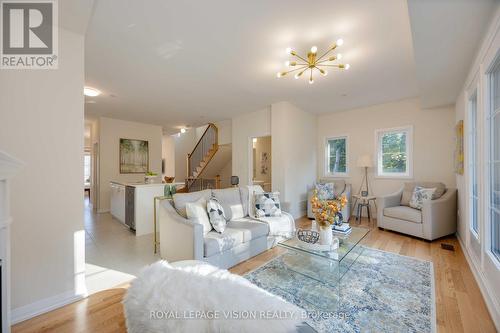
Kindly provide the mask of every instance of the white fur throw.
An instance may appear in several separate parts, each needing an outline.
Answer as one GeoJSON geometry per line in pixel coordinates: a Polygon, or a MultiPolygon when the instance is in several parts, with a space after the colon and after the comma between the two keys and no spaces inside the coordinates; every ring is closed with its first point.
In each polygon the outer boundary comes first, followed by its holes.
{"type": "Polygon", "coordinates": [[[145,268],[132,283],[124,299],[126,322],[129,333],[186,332],[294,332],[303,320],[303,311],[297,307],[270,293],[254,285],[242,277],[207,264],[187,267],[175,267],[164,261],[159,261],[145,268]]]}

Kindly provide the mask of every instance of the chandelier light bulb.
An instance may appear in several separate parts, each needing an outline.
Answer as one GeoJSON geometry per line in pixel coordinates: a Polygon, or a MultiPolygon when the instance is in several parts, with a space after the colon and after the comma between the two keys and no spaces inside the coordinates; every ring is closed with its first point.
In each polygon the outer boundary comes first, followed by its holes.
{"type": "Polygon", "coordinates": [[[317,50],[317,47],[316,46],[312,46],[310,50],[312,52],[310,53],[316,54],[317,50]]]}
{"type": "Polygon", "coordinates": [[[320,69],[320,74],[323,76],[327,76],[328,72],[326,70],[320,69]]]}
{"type": "Polygon", "coordinates": [[[284,63],[286,67],[289,67],[290,65],[290,61],[285,61],[285,63],[284,63]]]}
{"type": "Polygon", "coordinates": [[[288,48],[286,48],[285,52],[288,54],[292,54],[292,50],[289,46],[288,48]]]}
{"type": "Polygon", "coordinates": [[[295,74],[294,78],[297,79],[299,79],[300,75],[300,73],[296,73],[298,74],[295,74]]]}
{"type": "Polygon", "coordinates": [[[341,55],[340,53],[336,55],[336,59],[340,60],[341,58],[342,60],[343,55],[342,57],[342,53],[341,55]]]}
{"type": "Polygon", "coordinates": [[[309,79],[309,84],[313,84],[314,82],[314,80],[313,79],[309,79]]]}
{"type": "Polygon", "coordinates": [[[340,38],[340,39],[337,40],[336,43],[337,46],[342,46],[344,42],[344,40],[340,38]]]}
{"type": "Polygon", "coordinates": [[[344,70],[348,70],[350,68],[350,64],[346,64],[344,68],[346,69],[344,70]]]}
{"type": "Polygon", "coordinates": [[[281,72],[278,72],[276,75],[277,78],[281,78],[282,74],[281,76],[281,72]]]}

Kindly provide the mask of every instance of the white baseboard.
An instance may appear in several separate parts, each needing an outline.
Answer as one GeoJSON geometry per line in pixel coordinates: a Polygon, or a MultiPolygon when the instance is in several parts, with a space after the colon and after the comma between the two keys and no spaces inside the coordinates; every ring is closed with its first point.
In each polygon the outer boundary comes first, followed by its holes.
{"type": "Polygon", "coordinates": [[[481,270],[477,269],[476,266],[470,256],[464,242],[458,233],[456,233],[457,239],[458,239],[466,259],[471,270],[478,285],[489,312],[491,316],[497,331],[500,331],[500,305],[497,300],[493,297],[490,296],[495,294],[491,290],[493,289],[488,280],[484,276],[481,270]]]}
{"type": "Polygon", "coordinates": [[[86,295],[75,295],[74,291],[72,290],[60,294],[43,299],[27,305],[12,309],[11,314],[11,323],[12,325],[26,320],[58,308],[71,303],[78,301],[86,297],[86,295]]]}
{"type": "Polygon", "coordinates": [[[109,213],[110,211],[110,209],[100,209],[96,212],[101,213],[109,213]]]}

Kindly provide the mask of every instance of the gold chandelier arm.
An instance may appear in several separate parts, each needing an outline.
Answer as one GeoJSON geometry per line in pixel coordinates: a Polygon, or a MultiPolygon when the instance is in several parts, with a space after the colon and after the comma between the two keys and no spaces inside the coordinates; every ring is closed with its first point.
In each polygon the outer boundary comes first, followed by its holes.
{"type": "Polygon", "coordinates": [[[313,81],[313,68],[311,68],[310,71],[310,81],[313,81]]]}
{"type": "Polygon", "coordinates": [[[333,67],[342,68],[340,67],[344,66],[346,65],[339,64],[318,64],[315,66],[322,66],[333,67]]]}
{"type": "Polygon", "coordinates": [[[294,56],[300,59],[306,63],[308,64],[310,62],[297,54],[292,54],[292,56],[294,56]]]}
{"type": "Polygon", "coordinates": [[[317,61],[321,60],[323,58],[336,48],[336,46],[332,48],[330,48],[322,55],[318,58],[317,57],[317,61]]]}
{"type": "Polygon", "coordinates": [[[293,69],[289,71],[284,72],[285,74],[283,75],[286,75],[293,72],[303,69],[306,69],[310,66],[306,65],[298,68],[293,69]]]}

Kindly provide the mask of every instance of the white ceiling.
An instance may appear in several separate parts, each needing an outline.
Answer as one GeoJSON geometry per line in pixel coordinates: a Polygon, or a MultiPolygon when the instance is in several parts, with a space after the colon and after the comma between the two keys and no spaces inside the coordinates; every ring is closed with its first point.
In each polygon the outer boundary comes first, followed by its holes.
{"type": "Polygon", "coordinates": [[[451,104],[455,103],[457,96],[463,85],[474,58],[480,47],[489,24],[499,4],[499,0],[409,0],[408,2],[415,57],[419,86],[421,105],[426,108],[451,104]]]}
{"type": "MultiPolygon", "coordinates": [[[[228,0],[194,1],[151,0],[146,2],[127,0],[96,1],[86,36],[86,84],[102,90],[104,94],[96,98],[87,98],[86,111],[88,115],[101,115],[162,125],[168,133],[181,126],[195,126],[263,108],[271,103],[286,100],[309,112],[320,113],[342,110],[421,95],[423,81],[430,78],[417,76],[407,2],[400,0],[303,1],[289,0],[263,0],[241,1],[228,0]],[[339,50],[352,68],[344,72],[330,72],[327,77],[318,77],[313,85],[308,85],[306,77],[296,81],[292,77],[276,78],[276,72],[283,68],[286,47],[290,46],[303,54],[313,45],[317,45],[320,52],[341,36],[346,43],[339,50]]],[[[412,17],[412,24],[420,25],[426,12],[419,9],[419,14],[412,17]]],[[[420,0],[428,5],[438,2],[462,2],[467,0],[446,0],[430,1],[420,0]]],[[[439,23],[433,20],[426,34],[439,28],[439,23]]],[[[458,94],[456,87],[451,87],[449,95],[458,94]]],[[[472,38],[477,33],[470,33],[465,37],[472,38]]]]}

